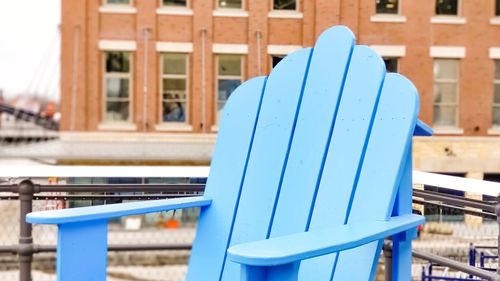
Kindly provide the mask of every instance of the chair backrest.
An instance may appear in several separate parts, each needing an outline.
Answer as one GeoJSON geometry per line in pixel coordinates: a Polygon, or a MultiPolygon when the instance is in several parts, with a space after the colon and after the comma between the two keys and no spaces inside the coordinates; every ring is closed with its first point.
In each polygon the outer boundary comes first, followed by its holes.
{"type": "MultiPolygon", "coordinates": [[[[416,121],[418,109],[418,96],[412,84],[402,76],[395,74],[386,74],[384,64],[380,57],[366,46],[355,46],[354,36],[348,28],[338,26],[325,31],[318,40],[314,48],[302,49],[284,58],[267,77],[257,77],[246,82],[233,93],[224,110],[205,194],[214,199],[211,206],[202,210],[192,253],[187,280],[239,280],[240,266],[226,259],[226,250],[231,245],[346,223],[363,219],[385,219],[390,216],[416,121]]],[[[337,254],[303,261],[300,268],[300,280],[337,280],[367,280],[373,276],[381,245],[377,242],[337,254]]]]}

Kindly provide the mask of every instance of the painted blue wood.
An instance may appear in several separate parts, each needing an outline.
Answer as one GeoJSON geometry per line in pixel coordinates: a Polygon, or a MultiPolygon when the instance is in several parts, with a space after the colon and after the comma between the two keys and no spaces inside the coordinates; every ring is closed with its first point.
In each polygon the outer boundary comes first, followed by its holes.
{"type": "Polygon", "coordinates": [[[58,281],[63,281],[72,280],[76,281],[99,280],[106,280],[107,250],[107,220],[96,220],[74,223],[66,223],[58,226],[57,257],[56,271],[58,281]]]}
{"type": "MultiPolygon", "coordinates": [[[[223,112],[218,138],[204,197],[181,200],[163,200],[75,209],[28,215],[28,222],[59,224],[61,272],[72,275],[74,270],[82,280],[86,274],[97,280],[104,280],[106,245],[106,220],[112,217],[198,206],[202,207],[197,233],[193,246],[187,280],[288,280],[369,280],[373,275],[383,236],[403,231],[392,224],[400,218],[389,218],[396,199],[395,213],[405,213],[401,207],[411,201],[411,189],[408,195],[408,171],[403,172],[404,162],[412,158],[409,152],[412,134],[427,135],[432,130],[416,120],[418,101],[415,90],[410,82],[398,75],[385,73],[385,67],[379,56],[366,46],[353,47],[354,37],[346,27],[335,27],[322,34],[314,48],[300,50],[286,57],[272,72],[268,79],[259,77],[242,84],[231,96],[223,112]],[[300,259],[309,258],[301,263],[290,261],[279,266],[266,268],[240,265],[228,259],[226,250],[231,246],[231,250],[254,244],[241,244],[273,237],[270,241],[286,241],[287,237],[301,237],[309,236],[303,244],[296,241],[279,242],[280,249],[303,247],[300,259]],[[83,269],[74,269],[79,248],[88,246],[82,235],[89,230],[97,247],[89,247],[87,256],[96,255],[103,263],[104,269],[94,264],[81,263],[83,269]],[[319,250],[315,246],[342,238],[344,249],[349,249],[338,254],[329,254],[341,249],[338,243],[319,250]],[[364,235],[362,239],[350,231],[354,228],[364,235]],[[329,233],[316,236],[326,228],[330,229],[329,233]],[[405,189],[395,199],[397,188],[405,189]],[[374,240],[380,240],[361,246],[374,240]]],[[[411,245],[407,240],[412,238],[409,231],[402,235],[396,235],[398,263],[402,265],[398,278],[408,275],[408,255],[411,245]]],[[[257,249],[260,257],[270,252],[268,248],[257,249]]],[[[268,257],[267,263],[272,265],[276,261],[268,257]]]]}
{"type": "MultiPolygon", "coordinates": [[[[407,280],[411,279],[412,247],[412,239],[417,238],[417,229],[415,227],[409,231],[393,236],[392,259],[393,257],[392,272],[392,280],[407,280]]],[[[408,152],[404,164],[404,171],[399,186],[393,211],[393,216],[403,215],[412,213],[412,159],[411,150],[412,146],[410,142],[408,145],[408,152]]]]}
{"type": "MultiPolygon", "coordinates": [[[[205,191],[205,195],[216,199],[209,208],[202,208],[197,231],[189,263],[189,270],[186,279],[192,281],[207,280],[216,280],[220,279],[233,226],[233,222],[240,195],[240,191],[247,166],[247,159],[252,145],[254,132],[261,101],[262,93],[266,83],[266,78],[258,77],[245,82],[233,92],[227,103],[223,112],[217,142],[205,191]]],[[[234,280],[239,279],[235,276],[234,280]]]]}
{"type": "MultiPolygon", "coordinates": [[[[374,51],[364,46],[356,46],[353,52],[347,76],[326,159],[310,223],[310,230],[345,224],[352,190],[355,186],[358,172],[363,156],[370,130],[372,120],[385,74],[385,68],[382,60],[374,51]]],[[[325,256],[307,260],[302,263],[299,276],[305,280],[329,280],[333,270],[336,254],[325,256]]]]}
{"type": "MultiPolygon", "coordinates": [[[[424,217],[419,215],[409,214],[396,217],[392,217],[386,221],[382,220],[376,220],[358,221],[351,224],[343,225],[287,235],[259,241],[250,242],[234,246],[228,249],[228,255],[232,261],[251,266],[269,266],[284,265],[322,255],[354,248],[372,241],[375,241],[411,228],[415,228],[424,222],[424,217]]],[[[356,263],[355,269],[359,269],[356,263]]],[[[352,280],[362,280],[353,278],[352,280]]]]}
{"type": "Polygon", "coordinates": [[[354,43],[354,36],[351,31],[344,27],[337,27],[326,30],[319,38],[313,50],[301,104],[297,119],[297,124],[295,129],[278,201],[272,225],[270,237],[274,237],[303,231],[307,230],[311,208],[314,204],[314,200],[331,134],[341,95],[354,43]]]}
{"type": "MultiPolygon", "coordinates": [[[[230,243],[232,245],[268,238],[267,237],[277,197],[281,183],[283,170],[287,160],[291,137],[295,126],[297,109],[300,105],[303,83],[310,57],[311,48],[297,51],[284,58],[272,72],[267,81],[249,159],[230,243]]],[[[229,281],[236,280],[240,274],[240,266],[234,262],[226,261],[223,273],[222,280],[229,281]]]]}
{"type": "MultiPolygon", "coordinates": [[[[382,220],[389,218],[392,212],[396,195],[404,169],[405,159],[417,119],[418,109],[418,94],[412,83],[400,75],[396,74],[387,74],[385,80],[374,122],[371,135],[368,143],[359,176],[359,180],[355,189],[351,205],[351,210],[348,216],[348,223],[369,219],[382,220]]],[[[337,261],[333,280],[345,280],[350,277],[354,280],[372,280],[377,264],[383,240],[340,253],[337,261]],[[357,264],[356,268],[351,267],[353,262],[357,264]]]]}
{"type": "Polygon", "coordinates": [[[414,136],[432,136],[433,132],[433,129],[422,121],[421,120],[417,120],[417,122],[414,133],[414,136]]]}
{"type": "Polygon", "coordinates": [[[45,224],[64,224],[76,222],[103,220],[125,216],[180,209],[187,208],[207,206],[211,205],[212,199],[205,197],[190,197],[188,198],[181,198],[136,202],[132,202],[120,204],[112,204],[96,206],[47,211],[31,213],[26,216],[26,221],[30,223],[45,224]]]}
{"type": "Polygon", "coordinates": [[[289,281],[298,281],[298,273],[300,262],[289,263],[270,267],[254,266],[242,264],[241,271],[241,276],[240,281],[270,280],[289,281]]]}

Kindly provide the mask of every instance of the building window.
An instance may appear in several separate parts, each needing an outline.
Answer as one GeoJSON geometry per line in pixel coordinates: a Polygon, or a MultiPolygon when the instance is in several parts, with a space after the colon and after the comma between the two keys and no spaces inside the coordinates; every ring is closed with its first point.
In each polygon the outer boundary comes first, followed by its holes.
{"type": "Polygon", "coordinates": [[[494,87],[494,91],[493,110],[493,125],[496,126],[500,126],[500,60],[495,60],[495,66],[494,87]]]}
{"type": "Polygon", "coordinates": [[[457,127],[457,122],[458,87],[459,67],[459,59],[436,59],[434,63],[434,126],[457,127]]]}
{"type": "Polygon", "coordinates": [[[162,0],[162,4],[163,6],[174,7],[187,7],[187,0],[162,0]]]}
{"type": "Polygon", "coordinates": [[[376,13],[379,14],[398,14],[399,12],[399,5],[398,0],[376,0],[376,13]]]}
{"type": "Polygon", "coordinates": [[[276,65],[286,56],[282,55],[275,55],[271,56],[272,69],[273,68],[277,66],[276,65]]]}
{"type": "Polygon", "coordinates": [[[106,0],[105,3],[105,4],[116,5],[129,5],[131,4],[131,0],[106,0]]]}
{"type": "Polygon", "coordinates": [[[273,0],[273,10],[279,10],[292,11],[297,10],[297,1],[295,0],[273,0]]]}
{"type": "Polygon", "coordinates": [[[226,9],[242,9],[243,5],[243,0],[217,0],[217,8],[226,9]]]}
{"type": "Polygon", "coordinates": [[[495,3],[495,14],[496,16],[500,16],[500,0],[496,0],[495,3]]]}
{"type": "Polygon", "coordinates": [[[131,120],[130,112],[131,102],[131,54],[127,52],[105,52],[105,68],[104,81],[105,99],[104,103],[105,109],[105,121],[110,122],[130,122],[131,120]]]}
{"type": "Polygon", "coordinates": [[[386,71],[389,73],[397,73],[398,71],[398,59],[396,58],[383,58],[386,67],[386,71]]]}
{"type": "Polygon", "coordinates": [[[217,55],[217,78],[216,82],[217,96],[217,121],[227,100],[234,90],[241,84],[243,80],[242,61],[242,55],[217,55]]]}
{"type": "Polygon", "coordinates": [[[460,0],[436,0],[436,10],[435,8],[436,15],[458,16],[458,7],[459,3],[457,2],[460,0]]]}
{"type": "Polygon", "coordinates": [[[170,53],[168,54],[163,54],[161,58],[162,60],[162,69],[161,78],[162,84],[161,91],[162,107],[161,114],[162,122],[187,122],[188,79],[188,54],[178,54],[170,53]]]}

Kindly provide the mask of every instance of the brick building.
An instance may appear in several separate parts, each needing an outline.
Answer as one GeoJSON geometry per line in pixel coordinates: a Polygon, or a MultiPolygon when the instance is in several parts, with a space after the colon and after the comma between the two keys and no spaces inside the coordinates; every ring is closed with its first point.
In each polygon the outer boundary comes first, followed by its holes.
{"type": "Polygon", "coordinates": [[[170,138],[205,142],[211,148],[217,128],[218,113],[233,89],[243,81],[258,75],[266,75],[283,56],[299,48],[312,45],[323,30],[335,24],[348,25],[357,36],[357,43],[371,46],[384,57],[389,71],[397,71],[410,78],[416,85],[421,96],[421,119],[435,128],[436,137],[415,140],[415,167],[423,170],[452,173],[472,173],[476,177],[482,177],[484,173],[500,173],[500,68],[500,0],[222,0],[94,0],[76,1],[62,0],[62,56],[61,99],[63,140],[75,141],[91,138],[98,141],[118,141],[144,135],[167,142],[170,138]]]}

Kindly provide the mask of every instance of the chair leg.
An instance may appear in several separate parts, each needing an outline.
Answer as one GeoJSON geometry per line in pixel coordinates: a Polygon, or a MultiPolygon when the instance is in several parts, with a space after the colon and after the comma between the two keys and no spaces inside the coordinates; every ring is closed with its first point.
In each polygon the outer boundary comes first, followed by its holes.
{"type": "Polygon", "coordinates": [[[58,225],[57,272],[57,281],[63,281],[70,280],[75,281],[82,280],[106,280],[107,252],[107,220],[101,220],[97,221],[89,221],[83,222],[62,224],[58,225]]]}
{"type": "MultiPolygon", "coordinates": [[[[411,280],[412,250],[412,241],[416,236],[416,229],[393,236],[392,257],[392,280],[411,280]]],[[[408,148],[399,188],[396,197],[393,215],[397,215],[412,214],[412,148],[410,144],[408,148]]]]}

